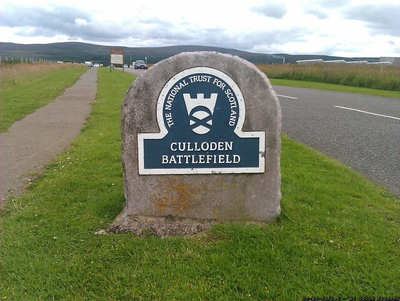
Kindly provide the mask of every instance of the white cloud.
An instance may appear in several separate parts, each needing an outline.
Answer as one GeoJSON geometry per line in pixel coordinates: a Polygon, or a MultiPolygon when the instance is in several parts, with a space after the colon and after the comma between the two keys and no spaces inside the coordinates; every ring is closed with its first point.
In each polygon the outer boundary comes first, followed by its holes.
{"type": "Polygon", "coordinates": [[[88,25],[88,22],[84,19],[80,18],[76,18],[75,20],[75,24],[78,26],[84,26],[88,25]]]}
{"type": "Polygon", "coordinates": [[[371,29],[372,33],[377,35],[384,34],[400,37],[400,3],[395,4],[387,3],[381,3],[377,4],[368,4],[358,5],[347,9],[344,13],[345,18],[354,20],[358,20],[366,22],[368,28],[371,29]]]}
{"type": "Polygon", "coordinates": [[[197,1],[175,0],[148,0],[139,2],[116,0],[109,2],[93,0],[3,0],[0,4],[0,26],[2,34],[0,40],[6,42],[55,42],[71,40],[110,45],[120,44],[126,46],[158,46],[192,44],[225,47],[257,52],[303,54],[337,54],[372,56],[396,55],[400,47],[399,17],[400,11],[398,0],[380,0],[378,4],[371,0],[337,0],[333,1],[319,0],[249,0],[234,3],[230,0],[207,0],[197,1]]]}
{"type": "Polygon", "coordinates": [[[276,2],[268,1],[264,3],[263,4],[263,5],[255,7],[252,8],[253,11],[265,16],[279,19],[283,18],[287,12],[286,6],[285,4],[281,2],[276,2]]]}

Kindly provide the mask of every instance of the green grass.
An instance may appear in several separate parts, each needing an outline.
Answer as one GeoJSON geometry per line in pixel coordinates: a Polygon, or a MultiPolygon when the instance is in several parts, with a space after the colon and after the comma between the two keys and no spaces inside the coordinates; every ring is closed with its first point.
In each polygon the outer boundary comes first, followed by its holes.
{"type": "Polygon", "coordinates": [[[373,95],[380,96],[389,97],[400,98],[400,92],[396,91],[379,90],[375,89],[365,88],[359,87],[347,86],[335,84],[322,83],[305,81],[299,80],[277,79],[273,78],[269,78],[270,82],[274,85],[278,85],[307,88],[325,90],[344,92],[352,93],[373,95]]]}
{"type": "Polygon", "coordinates": [[[64,68],[52,70],[49,72],[41,73],[34,77],[30,74],[28,80],[24,78],[23,70],[19,70],[20,74],[17,75],[18,81],[11,78],[3,78],[1,83],[0,98],[0,106],[1,110],[0,117],[0,132],[4,132],[16,121],[33,112],[37,109],[47,104],[63,93],[65,89],[75,83],[80,76],[88,69],[83,66],[71,66],[71,68],[64,68]]]}
{"type": "Polygon", "coordinates": [[[365,65],[351,64],[287,64],[283,65],[277,64],[266,64],[258,63],[256,66],[270,78],[282,79],[331,84],[355,87],[368,88],[383,90],[400,92],[400,66],[365,65]]]}
{"type": "Polygon", "coordinates": [[[140,238],[130,234],[116,235],[94,235],[95,232],[107,226],[124,206],[120,153],[120,106],[126,90],[133,78],[131,74],[99,69],[97,100],[86,126],[69,151],[59,157],[32,186],[29,192],[21,197],[9,200],[0,217],[0,299],[9,300],[301,300],[305,296],[333,296],[337,297],[364,296],[400,296],[400,206],[399,199],[337,162],[285,137],[282,142],[282,214],[277,223],[245,225],[241,223],[223,223],[196,237],[162,239],[152,236],[140,238]]]}

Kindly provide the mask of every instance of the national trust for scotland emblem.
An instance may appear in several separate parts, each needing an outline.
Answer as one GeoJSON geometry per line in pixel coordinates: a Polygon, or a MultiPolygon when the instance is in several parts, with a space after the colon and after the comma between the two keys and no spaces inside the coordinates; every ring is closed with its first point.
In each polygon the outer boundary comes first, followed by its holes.
{"type": "Polygon", "coordinates": [[[166,83],[159,96],[157,104],[157,119],[161,133],[138,133],[139,159],[139,174],[201,174],[224,173],[264,173],[265,132],[241,132],[245,118],[245,102],[238,86],[228,75],[216,69],[207,67],[195,67],[183,71],[177,74],[166,83]]]}
{"type": "Polygon", "coordinates": [[[206,134],[211,130],[212,124],[212,117],[218,95],[217,93],[212,93],[209,98],[205,98],[203,93],[197,94],[196,98],[191,98],[191,95],[188,93],[184,93],[183,96],[187,111],[190,118],[189,122],[191,127],[194,132],[201,135],[206,134]]]}

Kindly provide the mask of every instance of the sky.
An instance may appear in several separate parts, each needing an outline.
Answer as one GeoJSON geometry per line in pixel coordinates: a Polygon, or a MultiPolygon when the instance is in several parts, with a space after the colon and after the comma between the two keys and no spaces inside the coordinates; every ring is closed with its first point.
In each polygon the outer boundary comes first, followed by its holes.
{"type": "Polygon", "coordinates": [[[182,45],[196,45],[221,47],[261,53],[314,54],[354,57],[372,57],[391,56],[400,57],[400,0],[215,0],[108,0],[1,0],[0,5],[0,42],[9,42],[27,44],[62,42],[82,42],[102,45],[136,47],[152,47],[182,45]]]}

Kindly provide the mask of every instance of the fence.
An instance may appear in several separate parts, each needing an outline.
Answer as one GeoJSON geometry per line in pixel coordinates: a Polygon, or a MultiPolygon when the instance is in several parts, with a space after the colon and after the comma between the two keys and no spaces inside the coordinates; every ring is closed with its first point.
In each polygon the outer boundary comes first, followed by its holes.
{"type": "Polygon", "coordinates": [[[53,63],[56,61],[42,58],[30,57],[1,57],[0,55],[0,63],[4,62],[7,63],[27,63],[42,62],[46,62],[53,63]]]}

